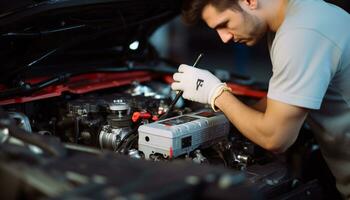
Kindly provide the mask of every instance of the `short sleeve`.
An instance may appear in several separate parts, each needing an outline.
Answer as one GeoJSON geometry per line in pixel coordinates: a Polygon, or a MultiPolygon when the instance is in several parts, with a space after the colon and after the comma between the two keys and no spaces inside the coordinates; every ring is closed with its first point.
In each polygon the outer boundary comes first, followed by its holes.
{"type": "Polygon", "coordinates": [[[340,57],[340,51],[334,43],[315,31],[302,29],[296,29],[298,30],[286,31],[277,35],[270,50],[273,69],[273,74],[269,83],[268,98],[289,104],[311,109],[319,109],[321,105],[324,96],[337,68],[340,57]]]}

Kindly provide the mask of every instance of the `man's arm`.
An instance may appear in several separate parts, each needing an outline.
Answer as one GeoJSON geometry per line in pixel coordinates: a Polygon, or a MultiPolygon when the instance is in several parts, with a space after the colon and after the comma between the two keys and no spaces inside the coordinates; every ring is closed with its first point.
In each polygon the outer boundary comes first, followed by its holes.
{"type": "Polygon", "coordinates": [[[294,106],[276,101],[267,98],[266,103],[266,111],[262,112],[248,106],[239,101],[234,95],[223,89],[227,86],[208,71],[186,65],[180,65],[178,72],[173,75],[174,81],[171,86],[173,90],[182,90],[184,98],[202,103],[212,104],[215,99],[215,104],[219,109],[223,111],[230,121],[249,139],[266,149],[277,152],[285,151],[295,140],[304,121],[307,115],[307,110],[300,107],[294,106]]]}
{"type": "Polygon", "coordinates": [[[256,103],[250,106],[250,107],[255,109],[256,110],[261,112],[265,112],[267,103],[267,97],[265,96],[256,103]]]}
{"type": "Polygon", "coordinates": [[[304,121],[307,116],[308,110],[300,107],[290,105],[266,98],[266,111],[262,112],[249,107],[238,100],[234,95],[226,91],[216,98],[215,104],[242,133],[245,136],[255,143],[268,150],[276,152],[284,152],[289,146],[293,144],[297,137],[301,127],[304,121]]]}

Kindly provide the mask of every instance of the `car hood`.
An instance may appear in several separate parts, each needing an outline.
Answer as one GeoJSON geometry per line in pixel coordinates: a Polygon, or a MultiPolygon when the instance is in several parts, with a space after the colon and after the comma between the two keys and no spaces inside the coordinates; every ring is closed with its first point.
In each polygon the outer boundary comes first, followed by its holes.
{"type": "Polygon", "coordinates": [[[85,66],[95,67],[108,65],[113,66],[125,66],[126,61],[148,59],[155,54],[148,41],[149,36],[161,25],[175,16],[179,13],[181,0],[47,0],[10,0],[0,2],[0,41],[1,81],[11,80],[21,75],[30,73],[60,71],[64,68],[70,69],[85,66]],[[129,45],[136,41],[139,48],[131,50],[129,45]]]}

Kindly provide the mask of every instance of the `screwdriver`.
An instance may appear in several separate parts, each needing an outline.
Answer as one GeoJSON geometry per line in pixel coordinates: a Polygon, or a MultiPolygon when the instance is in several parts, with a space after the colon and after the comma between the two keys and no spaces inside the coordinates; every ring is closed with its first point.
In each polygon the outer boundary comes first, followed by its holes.
{"type": "MultiPolygon", "coordinates": [[[[168,109],[159,119],[159,120],[166,119],[171,111],[172,111],[179,98],[183,95],[183,91],[179,91],[176,96],[171,103],[168,109]]],[[[199,62],[203,56],[203,53],[200,53],[194,63],[192,67],[196,67],[196,66],[199,62]]]]}

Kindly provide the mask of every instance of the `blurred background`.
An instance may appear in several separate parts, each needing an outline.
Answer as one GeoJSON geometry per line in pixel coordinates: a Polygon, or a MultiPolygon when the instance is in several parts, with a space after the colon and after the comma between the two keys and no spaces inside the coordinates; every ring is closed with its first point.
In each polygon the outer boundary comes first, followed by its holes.
{"type": "MultiPolygon", "coordinates": [[[[222,43],[216,32],[210,29],[203,23],[193,26],[187,26],[181,22],[180,16],[163,26],[154,33],[151,40],[162,57],[171,58],[181,63],[193,64],[199,53],[204,53],[205,55],[200,64],[200,67],[215,71],[216,69],[219,74],[221,70],[226,70],[234,74],[250,77],[252,80],[260,82],[267,82],[272,74],[272,68],[268,51],[266,39],[264,38],[256,45],[253,47],[249,47],[239,44],[232,43],[226,44],[222,43]]],[[[327,0],[327,1],[340,7],[350,13],[350,0],[327,0]]]]}

